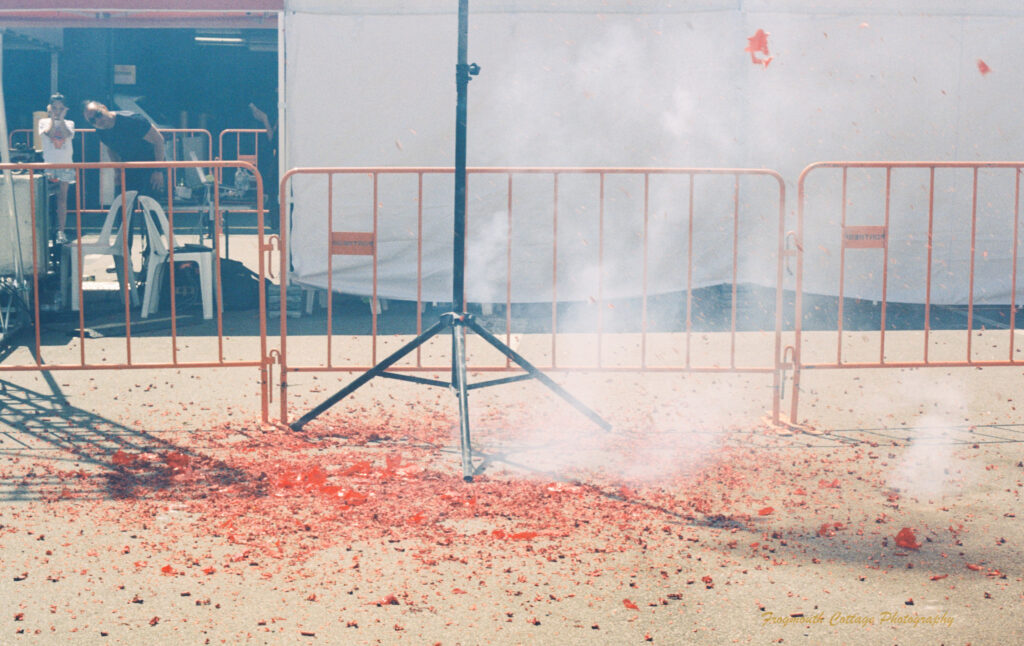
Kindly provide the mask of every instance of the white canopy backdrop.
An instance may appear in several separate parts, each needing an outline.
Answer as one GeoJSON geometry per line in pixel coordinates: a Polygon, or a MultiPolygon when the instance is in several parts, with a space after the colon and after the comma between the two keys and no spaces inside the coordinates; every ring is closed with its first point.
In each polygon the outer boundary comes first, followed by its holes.
{"type": "MultiPolygon", "coordinates": [[[[807,164],[828,160],[1016,161],[1022,146],[1015,116],[1024,96],[1016,71],[1024,8],[1017,0],[908,0],[901,2],[853,0],[548,1],[471,0],[468,59],[482,68],[469,87],[468,166],[773,168],[787,180],[788,229],[795,227],[796,179],[807,164]],[[745,51],[758,30],[766,32],[769,54],[745,51]]],[[[292,167],[453,167],[457,4],[454,0],[365,1],[289,0],[285,14],[285,168],[292,167]]],[[[643,193],[640,176],[616,176],[607,180],[603,271],[597,275],[596,177],[576,175],[559,178],[557,257],[553,257],[552,178],[515,177],[512,229],[512,300],[522,301],[567,300],[593,299],[599,281],[605,298],[642,293],[643,193]]],[[[508,228],[506,177],[469,175],[467,301],[504,301],[508,228]]],[[[918,302],[924,299],[928,190],[927,171],[894,173],[889,241],[888,300],[918,302]]],[[[961,303],[969,299],[971,175],[952,171],[936,175],[932,302],[961,303]]],[[[415,175],[383,178],[379,190],[379,296],[415,299],[417,272],[415,175]]],[[[1014,201],[1013,178],[993,171],[982,176],[974,302],[1010,303],[1014,201]]],[[[647,292],[656,293],[686,288],[688,182],[660,176],[651,182],[647,292]]],[[[700,177],[695,190],[694,287],[732,281],[733,178],[700,177]]],[[[775,286],[778,187],[763,176],[741,180],[738,281],[775,286]]],[[[839,293],[838,172],[821,170],[808,176],[805,291],[839,293]]],[[[294,276],[301,283],[327,287],[326,182],[302,177],[293,184],[291,247],[294,276]]],[[[453,183],[449,173],[424,180],[423,298],[444,301],[450,296],[453,183]]],[[[334,180],[335,231],[371,229],[372,181],[364,175],[334,180]]],[[[848,224],[883,224],[884,174],[865,170],[849,179],[848,224]]],[[[880,298],[880,254],[849,254],[845,296],[880,298]]],[[[370,294],[370,257],[335,258],[333,286],[346,293],[370,294]]]]}

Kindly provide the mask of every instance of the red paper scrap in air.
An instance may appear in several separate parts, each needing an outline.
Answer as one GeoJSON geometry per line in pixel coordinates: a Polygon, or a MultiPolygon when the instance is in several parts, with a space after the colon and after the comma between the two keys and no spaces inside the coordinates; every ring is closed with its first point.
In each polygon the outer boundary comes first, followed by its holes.
{"type": "Polygon", "coordinates": [[[774,508],[769,506],[770,507],[765,507],[761,509],[758,511],[758,515],[763,516],[772,514],[775,511],[774,508]]]}
{"type": "Polygon", "coordinates": [[[772,59],[769,50],[767,40],[769,34],[760,29],[753,36],[748,38],[748,45],[744,51],[749,52],[751,56],[752,63],[762,65],[766,67],[772,59]],[[764,58],[758,58],[757,54],[763,54],[764,58]]]}
{"type": "Polygon", "coordinates": [[[978,58],[977,65],[978,69],[980,73],[984,76],[991,72],[991,68],[982,60],[978,58]]]}
{"type": "Polygon", "coordinates": [[[916,537],[912,529],[904,527],[898,533],[895,539],[896,545],[904,548],[917,550],[921,547],[921,543],[917,542],[916,537]]]}
{"type": "Polygon", "coordinates": [[[626,608],[632,610],[639,610],[638,606],[633,602],[629,599],[628,598],[623,600],[623,603],[626,608]]]}

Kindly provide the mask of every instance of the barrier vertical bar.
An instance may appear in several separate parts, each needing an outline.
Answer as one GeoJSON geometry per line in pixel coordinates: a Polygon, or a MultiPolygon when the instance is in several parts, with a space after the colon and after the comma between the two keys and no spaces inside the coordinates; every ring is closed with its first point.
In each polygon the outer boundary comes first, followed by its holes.
{"type": "MultiPolygon", "coordinates": [[[[29,170],[29,189],[31,238],[33,267],[33,289],[34,321],[40,321],[40,298],[38,245],[39,241],[37,237],[37,210],[35,184],[35,170],[29,170]]],[[[41,334],[40,325],[33,325],[35,335],[35,356],[38,363],[41,359],[41,334]]],[[[22,251],[19,244],[15,244],[16,252],[20,257],[22,251]]],[[[49,218],[49,210],[43,216],[49,218]]],[[[42,179],[45,183],[47,179],[44,174],[42,179]]],[[[11,217],[16,217],[17,213],[13,213],[11,217]]],[[[64,226],[63,221],[60,226],[64,226]]]]}
{"type": "MultiPolygon", "coordinates": [[[[279,184],[280,207],[279,212],[279,233],[280,248],[279,269],[280,283],[279,290],[281,301],[284,305],[280,309],[280,346],[281,350],[279,360],[281,365],[279,415],[281,423],[288,424],[287,403],[288,369],[286,307],[287,301],[285,288],[289,279],[288,244],[288,232],[291,226],[291,197],[286,188],[291,176],[291,171],[287,171],[280,179],[279,184]]],[[[260,208],[258,215],[258,235],[262,243],[263,236],[262,205],[262,191],[257,197],[260,208]]],[[[261,288],[261,312],[265,312],[265,299],[261,288]]],[[[260,260],[261,280],[263,275],[263,255],[261,246],[260,260]]],[[[329,291],[328,298],[328,312],[331,304],[329,291]]],[[[265,328],[265,323],[261,323],[261,327],[265,328]]]]}
{"type": "Polygon", "coordinates": [[[777,241],[776,251],[778,260],[776,271],[776,306],[775,329],[775,348],[774,352],[775,368],[772,374],[773,383],[772,412],[772,419],[775,424],[779,424],[781,415],[782,373],[781,362],[783,353],[782,342],[782,333],[784,321],[783,314],[783,299],[785,248],[785,182],[779,181],[780,186],[777,241]]]}
{"type": "Polygon", "coordinates": [[[650,173],[644,173],[643,223],[642,236],[642,287],[641,336],[641,349],[640,360],[642,369],[646,368],[647,350],[648,315],[648,291],[649,253],[649,189],[650,173]]]}
{"type": "MultiPolygon", "coordinates": [[[[417,171],[417,287],[416,310],[416,336],[422,335],[422,316],[424,307],[422,290],[423,274],[423,183],[424,175],[423,171],[417,171]]],[[[422,348],[417,346],[415,363],[416,367],[422,367],[422,348]]]]}
{"type": "Polygon", "coordinates": [[[685,363],[686,368],[691,368],[692,332],[692,297],[693,283],[694,209],[695,173],[689,173],[688,235],[687,268],[686,310],[685,363]]]}
{"type": "Polygon", "coordinates": [[[734,184],[733,199],[734,203],[733,216],[732,272],[731,299],[730,334],[730,368],[736,368],[737,315],[737,292],[739,248],[739,174],[734,177],[734,184]]]}
{"type": "MultiPolygon", "coordinates": [[[[131,235],[130,214],[126,199],[122,199],[122,219],[121,224],[124,235],[121,236],[122,252],[122,272],[124,280],[122,292],[126,325],[126,361],[128,365],[132,365],[131,350],[131,327],[130,304],[132,286],[132,265],[129,244],[129,239],[131,235]]],[[[122,196],[126,185],[126,168],[122,165],[120,169],[122,196]]],[[[79,302],[80,310],[84,311],[84,297],[79,302]]],[[[135,206],[134,202],[131,206],[133,211],[135,206]]],[[[80,272],[79,276],[85,275],[80,272]]]]}
{"type": "MultiPolygon", "coordinates": [[[[333,279],[334,272],[333,263],[334,254],[329,246],[327,262],[327,289],[326,340],[327,362],[328,368],[333,366],[333,279]]],[[[334,231],[334,216],[333,212],[334,202],[333,192],[334,180],[334,173],[327,173],[328,184],[327,191],[327,238],[329,241],[334,231]]]]}
{"type": "Polygon", "coordinates": [[[979,169],[976,165],[973,170],[972,193],[971,222],[970,255],[967,327],[966,357],[969,362],[973,357],[972,347],[974,302],[974,295],[976,260],[977,202],[979,169]]]}
{"type": "Polygon", "coordinates": [[[1014,223],[1013,242],[1011,288],[1010,319],[1010,327],[1009,360],[1013,360],[1015,342],[1016,300],[1017,271],[1018,259],[1019,227],[1020,195],[1020,184],[1021,168],[1015,170],[1014,213],[1014,223]]]}
{"type": "MultiPolygon", "coordinates": [[[[512,203],[513,178],[512,173],[507,173],[506,231],[506,284],[505,307],[505,322],[506,328],[505,341],[506,345],[511,345],[511,329],[512,289],[511,285],[512,275],[512,234],[513,230],[512,209],[512,203]]],[[[506,367],[510,367],[512,362],[510,358],[506,356],[506,367]]]]}
{"type": "Polygon", "coordinates": [[[891,184],[892,166],[886,168],[886,176],[884,220],[886,235],[886,241],[883,247],[882,288],[880,319],[880,333],[879,364],[885,364],[886,325],[887,309],[887,283],[889,259],[889,253],[888,234],[890,222],[891,196],[891,184]]]}
{"type": "MultiPolygon", "coordinates": [[[[837,364],[842,364],[842,359],[844,316],[844,296],[846,245],[841,243],[840,248],[840,265],[838,295],[837,338],[837,364]]],[[[841,231],[846,228],[847,218],[847,210],[848,170],[845,166],[842,170],[841,211],[841,221],[840,225],[841,231]]]]}
{"type": "Polygon", "coordinates": [[[924,349],[923,358],[925,363],[929,363],[930,339],[930,318],[933,263],[934,221],[935,166],[930,166],[929,171],[928,223],[927,246],[927,257],[926,294],[924,312],[925,316],[924,325],[924,349]]]}
{"type": "Polygon", "coordinates": [[[372,219],[374,246],[373,244],[372,267],[371,327],[372,333],[372,363],[377,364],[378,311],[378,246],[377,242],[378,236],[379,200],[378,185],[379,173],[375,171],[372,176],[373,180],[373,202],[372,219]]]}
{"type": "Polygon", "coordinates": [[[604,276],[604,249],[605,243],[604,239],[605,201],[605,180],[606,174],[602,170],[599,174],[599,218],[598,223],[599,229],[598,236],[599,240],[598,249],[598,284],[597,293],[598,315],[597,319],[598,325],[597,339],[598,343],[597,354],[597,362],[599,367],[603,365],[604,302],[603,298],[604,276]]]}
{"type": "Polygon", "coordinates": [[[806,192],[805,181],[809,168],[805,168],[801,173],[798,180],[798,196],[795,252],[797,260],[797,266],[794,292],[794,340],[792,357],[793,367],[790,407],[790,423],[798,424],[798,409],[800,393],[802,333],[802,310],[804,243],[804,217],[806,192]]]}
{"type": "Polygon", "coordinates": [[[551,345],[552,367],[557,367],[557,317],[558,295],[557,289],[558,279],[558,225],[559,203],[559,173],[555,172],[553,178],[553,227],[552,236],[553,244],[552,259],[553,263],[552,272],[552,311],[551,315],[552,331],[551,345]]]}
{"type": "Polygon", "coordinates": [[[175,255],[174,215],[173,194],[173,187],[169,187],[168,196],[168,229],[167,233],[168,239],[168,253],[169,251],[167,270],[169,281],[169,298],[171,313],[172,362],[177,364],[177,319],[176,298],[175,255]]]}

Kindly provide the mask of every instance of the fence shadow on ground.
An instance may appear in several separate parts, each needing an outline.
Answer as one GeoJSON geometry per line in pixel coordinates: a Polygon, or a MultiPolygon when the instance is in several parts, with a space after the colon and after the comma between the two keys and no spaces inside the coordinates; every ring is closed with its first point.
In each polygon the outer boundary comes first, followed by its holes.
{"type": "MultiPolygon", "coordinates": [[[[204,478],[191,478],[183,485],[203,490],[241,484],[247,495],[259,495],[259,484],[249,488],[250,476],[196,450],[161,437],[157,433],[125,426],[95,413],[72,405],[66,400],[48,374],[44,372],[53,392],[41,392],[0,379],[0,455],[18,459],[4,472],[0,472],[0,502],[72,499],[127,499],[147,497],[173,487],[181,494],[181,484],[174,478],[185,470],[202,469],[204,478]]],[[[201,497],[205,492],[198,490],[190,493],[201,497]]]]}

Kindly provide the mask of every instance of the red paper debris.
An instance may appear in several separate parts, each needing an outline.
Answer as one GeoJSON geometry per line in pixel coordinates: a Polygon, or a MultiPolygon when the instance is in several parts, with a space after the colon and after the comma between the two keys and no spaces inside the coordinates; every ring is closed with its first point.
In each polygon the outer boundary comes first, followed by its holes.
{"type": "Polygon", "coordinates": [[[111,461],[114,465],[121,466],[130,466],[135,463],[136,457],[130,455],[119,449],[111,457],[111,461]]]}
{"type": "Polygon", "coordinates": [[[905,527],[898,532],[895,538],[895,541],[897,546],[909,549],[917,550],[921,547],[921,543],[917,542],[916,537],[912,529],[905,527]]]}
{"type": "Polygon", "coordinates": [[[944,579],[948,577],[948,574],[938,574],[930,577],[930,580],[935,581],[944,579]]]}
{"type": "Polygon", "coordinates": [[[743,50],[750,53],[752,63],[762,65],[766,68],[772,59],[769,51],[767,39],[769,34],[760,29],[753,36],[748,38],[748,46],[743,50]],[[759,58],[757,54],[762,54],[764,58],[759,58]]]}
{"type": "Polygon", "coordinates": [[[634,610],[639,610],[638,606],[633,602],[629,599],[628,598],[623,600],[623,604],[627,609],[634,610]]]}
{"type": "Polygon", "coordinates": [[[392,605],[399,605],[399,601],[397,600],[396,596],[392,594],[388,594],[383,597],[372,604],[377,606],[392,605]]]}
{"type": "Polygon", "coordinates": [[[775,511],[774,508],[769,506],[770,507],[765,507],[761,509],[758,511],[758,515],[763,516],[772,514],[775,511]]]}
{"type": "Polygon", "coordinates": [[[982,60],[978,58],[977,65],[978,69],[980,73],[984,76],[991,72],[991,68],[982,60]]]}
{"type": "Polygon", "coordinates": [[[186,470],[189,466],[191,461],[188,455],[176,451],[166,454],[164,459],[168,466],[177,471],[181,471],[186,470]]]}

